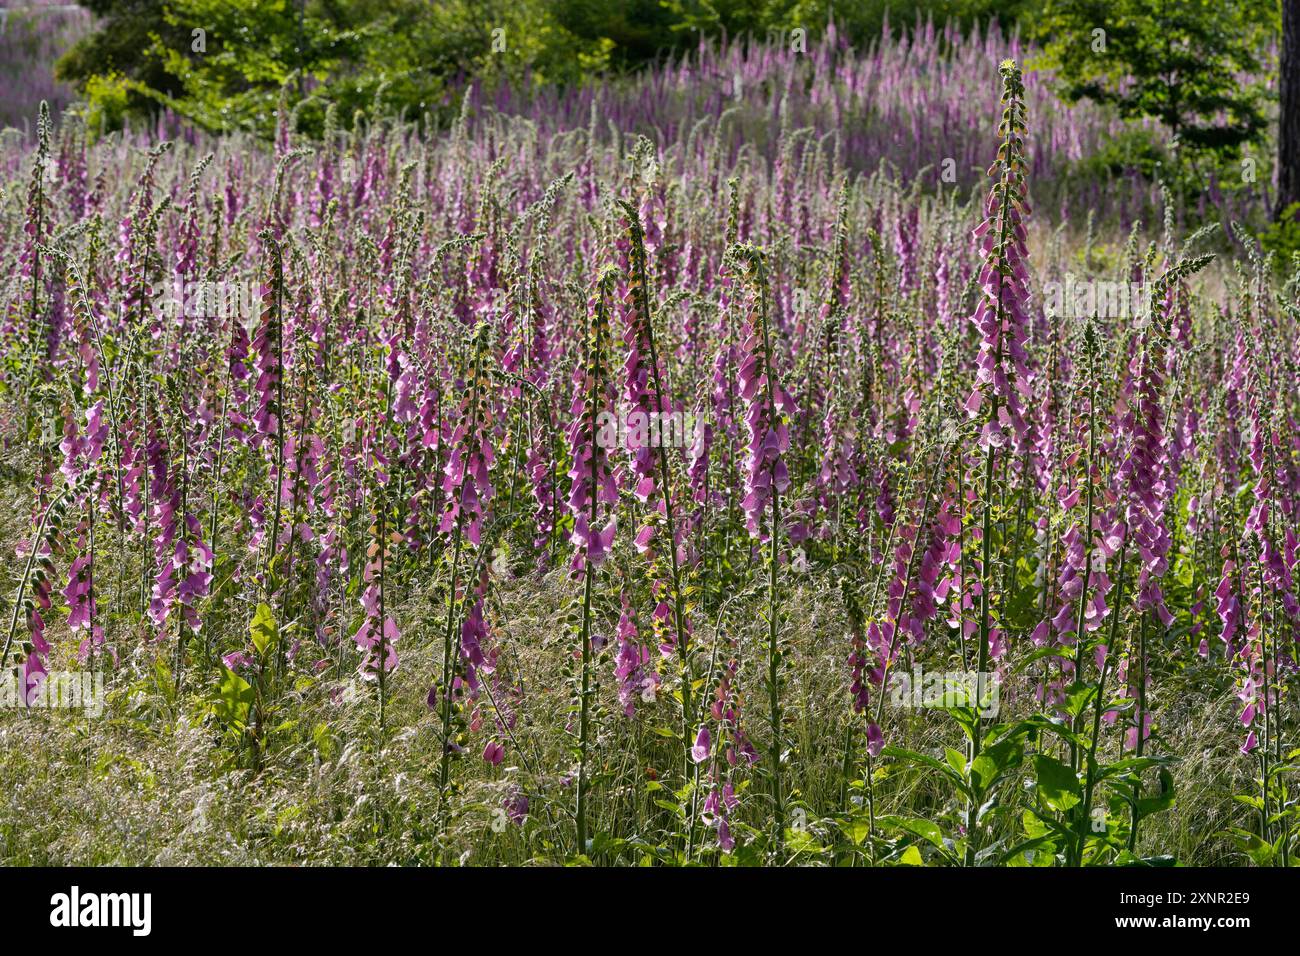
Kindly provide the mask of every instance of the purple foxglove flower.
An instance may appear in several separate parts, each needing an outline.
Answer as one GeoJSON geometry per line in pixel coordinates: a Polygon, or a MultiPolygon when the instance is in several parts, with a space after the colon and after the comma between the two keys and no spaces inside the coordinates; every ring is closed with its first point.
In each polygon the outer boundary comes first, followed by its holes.
{"type": "Polygon", "coordinates": [[[694,744],[691,751],[692,760],[696,763],[702,763],[707,760],[710,754],[710,735],[707,726],[701,726],[694,744]]]}

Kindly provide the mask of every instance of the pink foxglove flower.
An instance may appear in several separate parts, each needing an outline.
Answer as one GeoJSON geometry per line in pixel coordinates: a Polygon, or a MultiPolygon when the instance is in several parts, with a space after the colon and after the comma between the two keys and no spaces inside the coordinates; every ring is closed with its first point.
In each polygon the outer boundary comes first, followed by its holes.
{"type": "Polygon", "coordinates": [[[608,268],[602,272],[589,299],[585,357],[574,373],[574,394],[570,409],[571,420],[566,432],[572,463],[567,475],[571,481],[567,504],[575,522],[570,541],[576,548],[571,568],[577,573],[589,564],[600,565],[611,549],[616,528],[616,518],[610,507],[618,502],[618,491],[605,442],[600,440],[599,415],[610,406],[613,391],[609,361],[610,349],[609,305],[616,273],[608,268]]]}

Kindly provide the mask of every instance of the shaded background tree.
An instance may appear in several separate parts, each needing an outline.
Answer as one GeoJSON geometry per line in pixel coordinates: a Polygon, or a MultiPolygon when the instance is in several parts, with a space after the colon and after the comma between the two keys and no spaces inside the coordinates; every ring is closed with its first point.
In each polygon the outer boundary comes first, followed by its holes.
{"type": "Polygon", "coordinates": [[[1260,53],[1265,50],[1276,23],[1276,7],[1272,0],[1046,0],[1041,14],[1030,21],[1033,34],[1044,45],[1044,65],[1054,68],[1061,95],[1074,102],[1082,98],[1113,105],[1125,118],[1151,117],[1171,133],[1170,168],[1161,174],[1186,190],[1206,188],[1206,165],[1222,167],[1238,158],[1244,145],[1260,142],[1267,131],[1260,53]]]}
{"type": "MultiPolygon", "coordinates": [[[[167,108],[211,130],[247,129],[269,137],[272,112],[283,84],[291,83],[293,98],[335,101],[346,123],[354,109],[373,105],[419,112],[450,106],[448,93],[471,77],[488,82],[577,84],[596,74],[628,70],[693,47],[703,38],[767,34],[803,27],[813,43],[833,21],[840,41],[863,48],[879,39],[883,30],[905,31],[930,19],[966,27],[995,20],[1013,24],[1024,0],[874,0],[837,6],[830,0],[437,0],[113,0],[93,0],[87,5],[99,19],[97,30],[81,40],[58,62],[57,75],[85,95],[96,125],[118,126],[125,117],[167,108]],[[203,30],[203,50],[195,49],[195,29],[203,30]]],[[[309,129],[323,111],[315,101],[301,111],[309,129]]]]}
{"type": "Polygon", "coordinates": [[[1281,42],[1279,76],[1279,122],[1277,160],[1277,177],[1278,191],[1274,214],[1276,219],[1287,217],[1294,219],[1300,218],[1300,208],[1292,209],[1293,205],[1300,203],[1300,0],[1281,0],[1281,42]]]}

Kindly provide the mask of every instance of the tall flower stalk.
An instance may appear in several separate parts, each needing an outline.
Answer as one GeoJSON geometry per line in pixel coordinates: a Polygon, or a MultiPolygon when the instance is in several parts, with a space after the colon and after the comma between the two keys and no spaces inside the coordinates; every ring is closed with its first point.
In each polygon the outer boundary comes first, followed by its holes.
{"type": "Polygon", "coordinates": [[[608,266],[599,274],[587,304],[587,325],[583,356],[574,376],[574,391],[567,434],[572,463],[568,473],[571,483],[567,504],[575,525],[570,542],[576,547],[571,568],[584,577],[579,632],[580,673],[578,677],[579,714],[578,757],[575,809],[577,847],[580,854],[588,852],[588,762],[591,734],[594,597],[594,581],[597,568],[609,554],[617,522],[613,515],[602,529],[603,512],[618,503],[618,493],[604,442],[599,440],[599,416],[610,404],[613,394],[610,360],[610,305],[618,272],[608,266]]]}
{"type": "MultiPolygon", "coordinates": [[[[624,214],[629,260],[630,305],[627,340],[629,351],[626,367],[632,371],[628,397],[643,414],[647,405],[654,415],[672,413],[672,402],[665,390],[650,303],[645,235],[637,209],[629,202],[619,201],[624,214]],[[641,369],[642,360],[648,363],[648,369],[641,369]],[[647,370],[649,382],[642,380],[647,370]],[[653,389],[647,395],[647,384],[653,389]]],[[[658,499],[667,533],[666,547],[669,557],[674,641],[680,666],[681,710],[683,755],[688,757],[691,747],[692,721],[692,686],[694,679],[689,641],[690,631],[685,612],[680,559],[679,518],[676,513],[667,444],[661,433],[656,449],[644,447],[634,450],[638,463],[638,475],[643,469],[644,458],[653,455],[658,465],[658,499]]],[[[653,528],[647,526],[635,536],[639,547],[648,547],[653,528]]]]}
{"type": "MultiPolygon", "coordinates": [[[[994,527],[997,469],[1000,458],[1005,461],[1009,447],[1028,438],[1021,396],[1029,394],[1026,346],[1028,323],[1028,280],[1025,220],[1029,213],[1024,142],[1027,127],[1022,74],[1016,62],[1007,59],[999,66],[1003,84],[998,160],[988,172],[997,179],[985,204],[986,218],[975,231],[984,261],[979,278],[980,300],[972,320],[980,336],[975,387],[964,407],[973,419],[987,401],[988,409],[979,438],[985,457],[980,526],[981,538],[979,632],[975,671],[980,674],[987,672],[991,648],[1001,645],[1001,635],[992,604],[995,580],[994,527]]],[[[976,850],[974,805],[968,808],[968,863],[972,863],[976,850]]],[[[976,720],[968,753],[972,763],[981,753],[982,723],[976,720]]]]}
{"type": "Polygon", "coordinates": [[[795,405],[776,377],[769,308],[769,284],[764,254],[751,244],[735,244],[728,250],[726,263],[748,287],[749,295],[744,305],[737,379],[745,410],[747,433],[747,456],[745,464],[745,496],[741,504],[751,536],[767,544],[767,687],[770,725],[769,772],[773,807],[771,842],[773,853],[783,844],[785,825],[785,797],[781,764],[784,748],[781,696],[781,659],[778,578],[780,560],[781,496],[789,487],[790,479],[783,456],[789,449],[788,419],[795,415],[795,405]]]}
{"type": "Polygon", "coordinates": [[[491,424],[489,349],[491,342],[491,327],[483,322],[475,327],[470,345],[469,366],[460,387],[465,397],[459,410],[460,418],[450,439],[451,448],[444,471],[442,490],[447,496],[447,504],[439,525],[440,533],[450,536],[451,571],[443,633],[443,655],[440,677],[429,696],[430,704],[440,711],[442,750],[439,773],[439,787],[445,796],[450,777],[450,761],[456,746],[452,738],[452,725],[457,693],[462,687],[464,669],[461,662],[464,630],[462,623],[465,600],[461,575],[466,543],[475,548],[481,545],[485,507],[493,493],[489,472],[493,462],[493,453],[488,431],[491,424]]]}

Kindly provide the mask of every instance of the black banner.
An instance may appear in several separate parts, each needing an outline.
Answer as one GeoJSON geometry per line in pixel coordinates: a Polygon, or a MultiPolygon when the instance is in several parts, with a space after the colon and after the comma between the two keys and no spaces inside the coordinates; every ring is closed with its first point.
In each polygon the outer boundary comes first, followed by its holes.
{"type": "Polygon", "coordinates": [[[139,941],[191,942],[224,934],[300,943],[374,939],[375,931],[426,934],[448,920],[499,941],[502,934],[530,942],[549,932],[627,933],[634,927],[697,919],[702,927],[739,918],[743,926],[753,927],[775,908],[800,926],[837,933],[878,920],[887,933],[909,926],[942,939],[976,932],[988,940],[1025,930],[1058,934],[1198,933],[1215,940],[1243,932],[1287,927],[1300,879],[1286,870],[1158,868],[1077,870],[1019,869],[636,869],[619,871],[584,869],[132,869],[0,869],[0,881],[13,923],[24,934],[112,939],[129,946],[139,941]]]}

